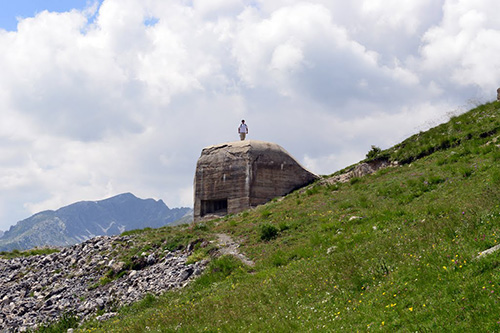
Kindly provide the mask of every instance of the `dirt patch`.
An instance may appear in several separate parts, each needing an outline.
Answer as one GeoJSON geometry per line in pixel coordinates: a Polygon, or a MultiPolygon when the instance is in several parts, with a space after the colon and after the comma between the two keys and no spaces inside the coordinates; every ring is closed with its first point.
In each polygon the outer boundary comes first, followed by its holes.
{"type": "Polygon", "coordinates": [[[351,178],[358,177],[362,177],[366,175],[371,174],[381,169],[391,166],[397,166],[398,164],[394,162],[392,163],[386,160],[376,160],[368,162],[359,164],[342,174],[326,178],[321,180],[319,184],[325,185],[329,185],[334,184],[339,182],[344,183],[348,182],[351,178]]]}
{"type": "Polygon", "coordinates": [[[217,234],[218,240],[217,238],[217,243],[220,248],[219,250],[222,255],[232,255],[240,260],[246,265],[253,267],[256,264],[251,260],[249,259],[243,254],[238,250],[240,244],[234,241],[229,235],[225,234],[217,234]]]}

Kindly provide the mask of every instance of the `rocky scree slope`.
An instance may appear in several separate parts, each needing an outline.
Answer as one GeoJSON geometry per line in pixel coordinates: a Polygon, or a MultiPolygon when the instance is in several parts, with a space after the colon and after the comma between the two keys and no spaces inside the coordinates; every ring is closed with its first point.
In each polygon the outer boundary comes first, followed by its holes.
{"type": "Polygon", "coordinates": [[[8,260],[0,259],[0,331],[24,331],[35,328],[41,324],[56,321],[69,312],[84,320],[98,313],[104,313],[97,319],[104,319],[112,317],[116,308],[139,300],[147,294],[157,295],[174,288],[182,288],[193,278],[201,274],[208,261],[201,261],[191,264],[186,264],[186,260],[191,253],[192,246],[174,252],[158,250],[132,257],[128,264],[117,258],[117,253],[122,253],[133,245],[133,236],[101,236],[51,254],[17,258],[8,260]]]}

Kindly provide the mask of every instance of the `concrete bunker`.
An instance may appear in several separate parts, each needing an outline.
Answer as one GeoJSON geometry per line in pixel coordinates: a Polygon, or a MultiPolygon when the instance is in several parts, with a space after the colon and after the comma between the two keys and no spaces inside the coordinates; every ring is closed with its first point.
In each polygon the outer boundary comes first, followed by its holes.
{"type": "Polygon", "coordinates": [[[263,141],[247,140],[220,144],[204,148],[197,163],[194,184],[194,221],[204,218],[237,213],[249,208],[263,204],[276,197],[285,195],[314,181],[318,176],[306,170],[287,152],[277,144],[263,141]]]}
{"type": "Polygon", "coordinates": [[[215,200],[201,200],[200,216],[202,217],[206,215],[212,214],[216,214],[223,215],[227,214],[228,206],[228,200],[226,199],[219,199],[215,200]]]}

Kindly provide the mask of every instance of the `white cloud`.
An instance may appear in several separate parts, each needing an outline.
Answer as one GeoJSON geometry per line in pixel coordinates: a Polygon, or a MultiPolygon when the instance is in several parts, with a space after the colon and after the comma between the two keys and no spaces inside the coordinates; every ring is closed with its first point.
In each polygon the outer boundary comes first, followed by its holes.
{"type": "Polygon", "coordinates": [[[424,70],[442,75],[441,81],[450,81],[443,84],[456,84],[462,86],[478,86],[484,91],[494,90],[499,84],[498,78],[500,74],[500,61],[498,55],[500,48],[499,38],[500,34],[500,22],[492,13],[500,11],[500,3],[494,0],[474,1],[469,0],[453,1],[447,0],[443,6],[444,13],[440,24],[430,28],[423,37],[424,44],[421,49],[422,57],[422,65],[424,70]]]}
{"type": "Polygon", "coordinates": [[[197,157],[204,146],[237,139],[236,128],[241,119],[246,119],[250,129],[249,138],[277,142],[316,173],[331,173],[363,158],[372,144],[385,148],[430,125],[470,98],[485,99],[498,85],[500,24],[495,15],[500,5],[494,0],[474,1],[374,1],[218,0],[214,1],[104,0],[100,6],[63,13],[45,12],[20,21],[18,32],[0,31],[0,117],[0,230],[40,210],[54,209],[79,200],[96,200],[124,192],[164,200],[169,207],[192,204],[192,184],[197,157]]]}
{"type": "Polygon", "coordinates": [[[228,16],[234,16],[239,14],[245,5],[243,1],[235,0],[213,0],[209,1],[201,0],[193,0],[193,8],[197,15],[209,20],[215,20],[221,17],[228,16]]]}
{"type": "Polygon", "coordinates": [[[278,46],[273,52],[270,67],[271,65],[271,70],[276,70],[282,72],[294,71],[299,67],[304,57],[303,53],[299,45],[293,45],[295,44],[292,39],[291,41],[285,43],[278,46]]]}
{"type": "Polygon", "coordinates": [[[307,3],[298,3],[280,8],[269,14],[260,12],[254,7],[248,8],[240,17],[239,27],[234,43],[233,54],[238,64],[239,74],[248,87],[264,86],[270,89],[277,90],[288,96],[299,96],[308,95],[317,102],[322,102],[328,105],[345,103],[352,94],[367,95],[366,86],[385,87],[385,92],[380,89],[379,93],[387,94],[388,91],[402,84],[414,85],[420,80],[410,69],[401,67],[396,58],[391,66],[380,64],[378,53],[368,49],[351,37],[347,28],[336,25],[329,10],[323,5],[307,3]],[[357,82],[365,82],[361,87],[357,82]]]}
{"type": "Polygon", "coordinates": [[[408,35],[412,35],[417,32],[422,22],[421,21],[423,16],[428,9],[430,4],[436,1],[428,0],[412,0],[408,1],[390,0],[367,0],[362,2],[361,11],[365,19],[372,20],[376,28],[380,29],[401,30],[408,35]]]}

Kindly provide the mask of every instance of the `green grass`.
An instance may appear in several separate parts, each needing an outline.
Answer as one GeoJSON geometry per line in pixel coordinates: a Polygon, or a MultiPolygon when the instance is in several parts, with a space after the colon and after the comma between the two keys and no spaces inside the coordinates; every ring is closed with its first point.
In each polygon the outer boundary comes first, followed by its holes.
{"type": "Polygon", "coordinates": [[[59,321],[55,324],[49,325],[51,324],[43,324],[38,330],[38,332],[45,333],[52,333],[67,332],[68,329],[77,327],[78,325],[78,317],[73,314],[69,313],[65,313],[59,321]]]}
{"type": "Polygon", "coordinates": [[[313,186],[309,190],[290,194],[282,201],[270,203],[237,215],[205,223],[200,227],[163,228],[156,231],[136,232],[136,249],[146,246],[175,248],[197,238],[213,239],[216,233],[226,233],[241,242],[240,250],[257,264],[253,267],[246,267],[234,258],[228,256],[213,260],[205,273],[185,289],[167,293],[121,309],[119,316],[108,321],[86,323],[79,330],[83,332],[202,332],[254,332],[393,331],[491,332],[500,330],[500,252],[475,260],[478,253],[500,243],[500,142],[498,130],[500,123],[500,103],[489,103],[453,119],[448,123],[412,137],[391,149],[376,153],[400,162],[400,166],[381,170],[375,174],[332,186],[313,186]]]}
{"type": "Polygon", "coordinates": [[[7,259],[11,259],[15,258],[32,256],[39,255],[45,255],[57,252],[59,252],[59,249],[51,248],[37,248],[33,249],[24,251],[15,250],[8,252],[10,251],[4,251],[0,252],[0,258],[7,259]]]}

